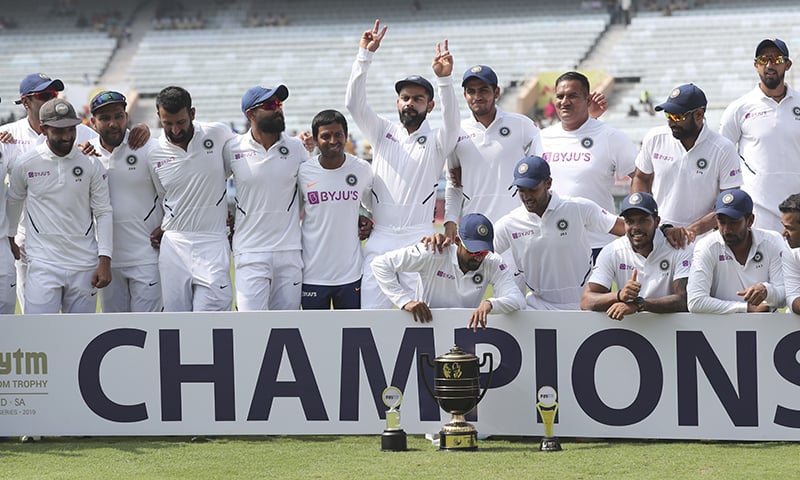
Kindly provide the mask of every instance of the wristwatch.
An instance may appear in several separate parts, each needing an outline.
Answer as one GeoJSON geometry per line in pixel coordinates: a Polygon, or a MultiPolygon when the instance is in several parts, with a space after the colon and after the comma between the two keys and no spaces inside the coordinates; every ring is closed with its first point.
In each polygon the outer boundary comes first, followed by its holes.
{"type": "Polygon", "coordinates": [[[631,301],[637,308],[637,312],[639,312],[643,311],[645,300],[643,297],[639,296],[638,296],[631,301]]]}

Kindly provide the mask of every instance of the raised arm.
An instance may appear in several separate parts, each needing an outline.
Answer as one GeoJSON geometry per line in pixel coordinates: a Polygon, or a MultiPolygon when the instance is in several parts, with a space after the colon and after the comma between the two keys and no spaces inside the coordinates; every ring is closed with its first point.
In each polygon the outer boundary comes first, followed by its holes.
{"type": "Polygon", "coordinates": [[[359,45],[359,51],[353,64],[350,77],[347,86],[345,100],[346,107],[357,125],[373,146],[377,146],[377,141],[381,133],[386,127],[388,120],[382,118],[375,113],[368,104],[366,92],[366,76],[375,51],[379,48],[381,42],[387,31],[387,26],[380,28],[380,21],[376,20],[374,27],[362,33],[359,45]]]}

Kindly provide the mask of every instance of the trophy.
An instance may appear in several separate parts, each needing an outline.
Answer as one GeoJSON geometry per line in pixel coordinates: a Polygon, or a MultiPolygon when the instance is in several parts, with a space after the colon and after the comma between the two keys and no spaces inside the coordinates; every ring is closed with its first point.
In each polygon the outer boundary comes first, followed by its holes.
{"type": "Polygon", "coordinates": [[[431,363],[429,354],[421,353],[419,365],[426,389],[444,411],[451,413],[452,419],[441,428],[439,449],[453,451],[473,451],[477,449],[477,432],[474,426],[465,420],[465,415],[476,407],[482,399],[489,387],[493,365],[492,353],[486,352],[483,356],[483,361],[479,364],[478,357],[473,354],[465,352],[456,345],[449,352],[436,358],[435,365],[431,363]],[[487,356],[489,363],[489,377],[482,394],[480,390],[480,367],[486,364],[487,356]],[[435,368],[434,389],[431,389],[425,376],[423,358],[428,366],[435,368]]]}
{"type": "Polygon", "coordinates": [[[540,451],[553,452],[562,450],[559,440],[553,436],[553,428],[556,414],[558,409],[557,394],[556,390],[550,386],[543,386],[538,391],[537,395],[538,401],[536,405],[537,410],[542,419],[545,429],[545,434],[540,443],[540,451]]]}
{"type": "Polygon", "coordinates": [[[382,391],[382,398],[383,402],[389,409],[386,414],[386,427],[382,435],[381,442],[382,451],[407,451],[407,436],[405,431],[401,428],[400,421],[400,413],[398,409],[402,401],[402,392],[398,387],[390,386],[382,391]]]}

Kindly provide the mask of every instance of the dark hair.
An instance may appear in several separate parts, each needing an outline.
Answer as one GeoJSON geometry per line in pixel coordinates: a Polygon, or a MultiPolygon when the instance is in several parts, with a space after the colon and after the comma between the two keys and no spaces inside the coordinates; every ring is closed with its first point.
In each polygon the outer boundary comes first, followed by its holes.
{"type": "Polygon", "coordinates": [[[328,110],[324,110],[315,115],[312,121],[312,132],[313,138],[317,139],[320,127],[323,126],[337,123],[341,125],[344,131],[346,137],[348,134],[348,128],[346,119],[339,111],[330,109],[328,110]]]}
{"type": "Polygon", "coordinates": [[[157,109],[162,108],[171,114],[175,114],[179,112],[184,108],[191,111],[192,105],[192,101],[191,96],[188,91],[180,87],[174,86],[168,86],[161,90],[156,97],[156,105],[157,109]]]}
{"type": "Polygon", "coordinates": [[[568,72],[564,73],[557,78],[555,82],[556,88],[560,82],[567,80],[574,80],[580,82],[584,88],[585,93],[588,95],[590,92],[590,82],[586,76],[580,73],[573,71],[568,72]]]}
{"type": "Polygon", "coordinates": [[[795,212],[800,213],[800,193],[796,194],[792,194],[781,203],[778,208],[781,213],[790,213],[795,212]]]}

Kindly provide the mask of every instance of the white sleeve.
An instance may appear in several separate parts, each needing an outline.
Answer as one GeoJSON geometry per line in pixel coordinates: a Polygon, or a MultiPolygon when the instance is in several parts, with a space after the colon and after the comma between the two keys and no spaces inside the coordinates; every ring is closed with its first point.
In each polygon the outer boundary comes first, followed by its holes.
{"type": "Polygon", "coordinates": [[[694,248],[691,270],[688,278],[687,295],[688,310],[692,313],[714,313],[718,314],[735,313],[747,313],[747,303],[743,301],[728,301],[715,298],[710,295],[714,269],[716,263],[712,252],[702,244],[694,248]]]}
{"type": "Polygon", "coordinates": [[[782,239],[776,240],[777,234],[773,238],[764,243],[769,244],[776,251],[770,256],[769,271],[769,282],[762,282],[767,290],[767,297],[765,301],[771,308],[782,308],[786,299],[786,292],[783,271],[783,257],[790,255],[788,248],[782,239]]]}
{"type": "Polygon", "coordinates": [[[783,261],[784,282],[786,298],[786,302],[790,310],[793,303],[796,298],[800,297],[800,248],[795,248],[784,254],[783,261]]]}
{"type": "Polygon", "coordinates": [[[401,308],[408,302],[413,300],[400,283],[396,273],[403,272],[419,272],[423,267],[426,260],[432,253],[426,250],[422,244],[416,244],[411,246],[393,250],[378,256],[372,260],[371,267],[375,278],[379,286],[386,296],[397,306],[401,308]]]}
{"type": "Polygon", "coordinates": [[[460,122],[460,112],[452,76],[445,77],[436,77],[440,97],[442,100],[442,110],[443,124],[437,133],[438,137],[437,140],[443,156],[447,156],[451,154],[456,145],[459,133],[461,131],[460,122]]]}
{"type": "MultiPolygon", "coordinates": [[[[602,249],[598,255],[590,277],[588,280],[589,283],[594,283],[602,286],[610,290],[615,279],[614,258],[614,242],[608,244],[602,249]]],[[[622,288],[618,284],[618,289],[622,288]]]]}
{"type": "Polygon", "coordinates": [[[20,162],[15,161],[8,174],[9,184],[7,191],[6,215],[8,220],[8,229],[7,236],[12,237],[16,235],[19,223],[22,213],[25,199],[27,195],[27,184],[26,177],[23,170],[20,166],[20,162]]]}
{"type": "MultiPolygon", "coordinates": [[[[462,211],[463,201],[463,188],[455,185],[452,180],[449,170],[450,161],[448,159],[448,170],[445,175],[446,176],[445,203],[444,222],[452,221],[457,224],[462,211]]],[[[457,162],[457,157],[454,152],[451,158],[455,157],[457,162]]]]}
{"type": "Polygon", "coordinates": [[[612,152],[614,159],[617,177],[631,176],[634,173],[636,165],[637,151],[636,146],[632,140],[625,134],[619,130],[615,130],[612,134],[612,138],[609,145],[613,145],[612,152]]]}
{"type": "Polygon", "coordinates": [[[652,136],[648,133],[644,138],[635,160],[635,167],[645,174],[653,174],[654,170],[652,160],[652,136]]]}
{"type": "MultiPolygon", "coordinates": [[[[492,305],[491,314],[504,314],[519,310],[525,309],[526,304],[524,296],[514,281],[510,271],[504,263],[499,255],[495,254],[489,254],[497,258],[491,261],[491,269],[486,271],[492,276],[489,280],[493,287],[493,296],[488,299],[492,305]]],[[[488,257],[483,260],[487,261],[488,257]]]]}
{"type": "Polygon", "coordinates": [[[112,209],[109,196],[108,177],[106,170],[98,159],[92,159],[94,166],[94,170],[91,181],[91,209],[96,223],[98,248],[98,256],[105,256],[112,257],[113,245],[113,226],[112,209]]]}
{"type": "Polygon", "coordinates": [[[736,147],[741,137],[741,127],[737,118],[737,107],[738,101],[729,105],[723,112],[720,122],[720,129],[719,133],[730,140],[736,147]]]}
{"type": "Polygon", "coordinates": [[[366,82],[367,72],[372,60],[374,53],[360,47],[353,65],[346,89],[345,104],[356,124],[375,149],[382,132],[388,128],[390,122],[376,114],[368,104],[366,90],[366,82]]]}
{"type": "Polygon", "coordinates": [[[743,183],[743,179],[741,169],[741,159],[734,145],[725,142],[726,146],[723,149],[723,156],[719,173],[719,180],[720,190],[726,190],[731,188],[740,187],[743,183]]]}
{"type": "Polygon", "coordinates": [[[618,217],[613,213],[607,211],[592,201],[581,197],[573,197],[572,200],[579,204],[581,208],[583,221],[585,226],[588,231],[600,233],[609,233],[614,227],[618,217]]]}

